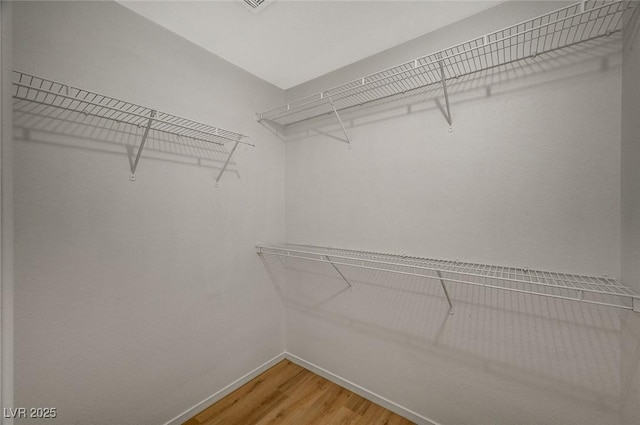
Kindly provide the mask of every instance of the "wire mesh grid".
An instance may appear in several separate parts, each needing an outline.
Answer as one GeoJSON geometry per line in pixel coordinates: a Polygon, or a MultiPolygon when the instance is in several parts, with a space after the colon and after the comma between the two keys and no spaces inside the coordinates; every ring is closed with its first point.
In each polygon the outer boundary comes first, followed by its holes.
{"type": "MultiPolygon", "coordinates": [[[[140,128],[144,128],[149,124],[149,131],[157,134],[161,133],[219,145],[223,145],[228,142],[235,142],[247,137],[241,134],[184,118],[118,99],[14,70],[13,74],[14,98],[16,102],[27,103],[32,106],[32,113],[39,113],[33,107],[39,105],[42,109],[53,107],[57,109],[57,113],[48,112],[49,117],[71,121],[77,121],[83,117],[92,117],[129,125],[140,128]]],[[[25,107],[24,103],[21,108],[25,107]]]]}
{"type": "Polygon", "coordinates": [[[330,262],[334,264],[415,276],[420,276],[431,279],[551,297],[631,309],[634,305],[633,299],[640,302],[640,296],[623,285],[615,279],[608,277],[599,277],[512,267],[465,262],[453,260],[432,259],[382,253],[303,245],[288,244],[275,246],[258,246],[258,252],[313,261],[330,262]]]}
{"type": "MultiPolygon", "coordinates": [[[[114,146],[124,146],[133,150],[137,149],[144,134],[145,128],[134,125],[76,112],[69,112],[63,109],[19,99],[14,99],[13,106],[13,126],[17,137],[33,137],[33,131],[42,132],[56,136],[71,136],[74,140],[68,140],[68,145],[74,145],[73,141],[79,138],[86,142],[107,142],[114,146]]],[[[144,150],[178,155],[182,157],[190,157],[200,160],[207,160],[219,163],[225,161],[228,156],[228,145],[207,142],[188,137],[150,130],[144,150]]],[[[58,137],[56,143],[62,143],[58,137]]],[[[232,160],[231,165],[236,165],[232,160]]]]}
{"type": "Polygon", "coordinates": [[[544,59],[541,54],[555,51],[619,32],[622,28],[624,14],[633,8],[629,1],[616,0],[612,1],[590,1],[577,3],[489,34],[358,79],[331,89],[315,94],[259,114],[260,119],[267,119],[283,125],[289,125],[333,112],[333,105],[338,111],[406,93],[415,90],[465,76],[485,70],[526,59],[537,58],[544,59]]]}

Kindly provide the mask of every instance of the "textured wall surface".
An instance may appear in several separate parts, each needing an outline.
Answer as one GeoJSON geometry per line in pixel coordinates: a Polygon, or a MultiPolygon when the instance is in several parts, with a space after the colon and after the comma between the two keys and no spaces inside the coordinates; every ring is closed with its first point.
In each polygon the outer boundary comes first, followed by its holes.
{"type": "Polygon", "coordinates": [[[252,245],[261,240],[283,240],[284,230],[284,146],[254,121],[256,109],[283,101],[282,92],[112,2],[15,3],[14,14],[14,68],[247,134],[257,148],[239,147],[232,167],[214,187],[222,159],[199,145],[150,140],[139,165],[136,182],[129,181],[129,157],[141,139],[98,128],[84,128],[60,119],[46,126],[36,117],[16,116],[15,166],[16,342],[16,406],[58,407],[58,418],[47,423],[70,425],[156,425],[164,423],[283,351],[282,306],[252,245]]]}
{"type": "Polygon", "coordinates": [[[631,287],[640,292],[640,119],[640,85],[638,77],[640,70],[640,20],[636,11],[635,16],[627,23],[624,40],[622,80],[622,150],[621,154],[622,220],[622,278],[631,287]]]}
{"type": "MultiPolygon", "coordinates": [[[[0,251],[1,257],[0,271],[1,275],[0,300],[1,305],[0,356],[1,361],[0,394],[0,403],[4,406],[13,406],[13,362],[14,354],[13,347],[14,323],[13,304],[14,292],[13,269],[13,203],[12,142],[13,138],[12,129],[12,98],[4,94],[12,92],[11,46],[12,38],[12,5],[8,2],[1,2],[0,7],[1,30],[0,59],[0,66],[2,90],[2,104],[0,108],[1,131],[0,135],[1,151],[1,162],[0,166],[2,191],[0,202],[2,221],[0,225],[1,243],[0,251]]],[[[2,421],[2,425],[12,425],[13,421],[9,418],[2,421]]]]}
{"type": "Polygon", "coordinates": [[[443,425],[637,424],[638,409],[640,326],[636,316],[601,307],[450,284],[455,311],[450,315],[439,285],[413,278],[359,270],[342,270],[354,286],[350,291],[331,267],[265,257],[264,265],[251,248],[257,242],[289,241],[617,277],[639,290],[638,267],[638,71],[637,34],[622,59],[613,52],[621,42],[614,35],[591,51],[551,57],[539,64],[505,67],[460,81],[450,88],[454,132],[448,132],[441,93],[432,92],[353,111],[342,116],[354,143],[347,149],[334,116],[291,128],[287,146],[255,122],[253,113],[439,49],[560,6],[557,2],[509,2],[284,93],[112,2],[27,2],[14,4],[13,34],[14,68],[248,134],[256,149],[241,147],[229,172],[213,187],[222,159],[201,146],[150,140],[134,182],[129,181],[129,163],[140,139],[106,128],[88,128],[64,120],[43,120],[36,114],[15,117],[15,256],[16,406],[57,406],[60,417],[51,424],[140,425],[164,423],[286,349],[294,354],[443,425]],[[286,333],[282,305],[266,272],[271,273],[286,304],[286,333]]]}
{"type": "MultiPolygon", "coordinates": [[[[287,241],[431,257],[620,277],[620,157],[621,71],[618,39],[608,39],[592,54],[575,54],[549,57],[542,64],[507,67],[460,81],[450,89],[453,126],[451,134],[441,110],[444,103],[442,95],[425,94],[344,114],[342,118],[353,141],[348,150],[334,116],[290,130],[286,163],[287,241]]],[[[280,266],[274,262],[272,267],[282,275],[284,297],[288,298],[287,350],[441,424],[612,424],[618,421],[620,397],[620,313],[614,309],[450,285],[455,313],[450,316],[438,283],[357,270],[342,270],[355,287],[347,292],[332,269],[290,262],[280,266]]],[[[419,45],[427,53],[518,21],[518,16],[533,16],[558,5],[513,1],[289,91],[289,100],[418,56],[419,45]]]]}
{"type": "MultiPolygon", "coordinates": [[[[622,154],[621,187],[622,225],[621,271],[622,281],[640,293],[640,118],[640,26],[639,11],[626,23],[623,56],[622,87],[622,154]]],[[[624,322],[621,345],[623,405],[621,415],[623,425],[632,425],[640,422],[640,314],[628,314],[624,322]]]]}

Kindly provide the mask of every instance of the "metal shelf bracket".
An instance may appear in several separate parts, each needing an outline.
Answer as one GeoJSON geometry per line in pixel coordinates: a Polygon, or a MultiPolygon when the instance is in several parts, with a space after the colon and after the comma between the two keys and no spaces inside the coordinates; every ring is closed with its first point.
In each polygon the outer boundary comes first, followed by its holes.
{"type": "Polygon", "coordinates": [[[227,168],[230,162],[231,158],[235,152],[240,142],[240,138],[236,140],[234,145],[230,152],[229,153],[225,162],[216,179],[216,180],[215,184],[217,188],[220,179],[227,168]]]}
{"type": "Polygon", "coordinates": [[[437,270],[436,272],[438,276],[443,290],[449,305],[449,314],[453,314],[453,306],[447,289],[445,284],[440,270],[437,270]]]}
{"type": "Polygon", "coordinates": [[[338,112],[335,107],[334,103],[329,95],[327,95],[327,98],[335,115],[344,134],[346,139],[346,141],[349,145],[351,144],[351,140],[345,128],[341,118],[338,112]]]}
{"type": "Polygon", "coordinates": [[[443,66],[442,61],[438,61],[439,65],[441,78],[444,94],[446,106],[446,115],[445,117],[449,125],[449,132],[452,132],[452,117],[450,109],[450,105],[445,75],[443,66]]]}
{"type": "Polygon", "coordinates": [[[434,281],[439,281],[449,305],[449,315],[453,312],[451,299],[446,285],[458,284],[532,295],[624,309],[640,312],[640,295],[612,278],[572,274],[520,268],[437,259],[433,259],[381,253],[305,245],[285,244],[272,246],[260,245],[256,247],[259,255],[274,255],[279,257],[331,264],[345,281],[347,280],[337,267],[356,268],[417,277],[434,281]]]}
{"type": "Polygon", "coordinates": [[[324,256],[331,265],[340,276],[346,283],[348,285],[349,289],[352,289],[352,286],[350,282],[349,281],[337,267],[326,254],[325,256],[324,256]]]}
{"type": "Polygon", "coordinates": [[[139,161],[151,127],[151,125],[156,114],[155,110],[150,111],[150,116],[147,122],[145,129],[135,160],[131,166],[131,173],[130,180],[135,182],[135,174],[137,167],[139,161]]]}
{"type": "Polygon", "coordinates": [[[279,124],[274,121],[264,118],[263,118],[261,114],[258,114],[257,122],[282,141],[286,142],[286,135],[284,130],[284,126],[279,124]]]}

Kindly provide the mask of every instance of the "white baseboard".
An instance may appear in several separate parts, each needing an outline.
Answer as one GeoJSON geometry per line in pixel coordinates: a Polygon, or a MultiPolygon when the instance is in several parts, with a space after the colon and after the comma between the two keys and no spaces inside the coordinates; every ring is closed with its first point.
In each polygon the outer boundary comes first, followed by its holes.
{"type": "Polygon", "coordinates": [[[283,352],[243,376],[195,405],[164,424],[165,425],[180,425],[208,407],[212,404],[220,400],[243,385],[250,381],[285,358],[285,353],[283,352]]]}
{"type": "Polygon", "coordinates": [[[387,409],[419,425],[440,425],[440,424],[398,404],[345,379],[327,370],[288,352],[285,352],[285,358],[296,364],[309,370],[324,378],[361,396],[366,399],[387,409]]]}
{"type": "Polygon", "coordinates": [[[404,417],[419,425],[442,425],[440,424],[358,385],[335,374],[325,369],[288,352],[283,352],[228,385],[167,422],[163,425],[180,425],[189,419],[193,417],[214,403],[220,400],[232,392],[253,379],[285,358],[298,365],[328,380],[357,394],[370,401],[404,417]]]}

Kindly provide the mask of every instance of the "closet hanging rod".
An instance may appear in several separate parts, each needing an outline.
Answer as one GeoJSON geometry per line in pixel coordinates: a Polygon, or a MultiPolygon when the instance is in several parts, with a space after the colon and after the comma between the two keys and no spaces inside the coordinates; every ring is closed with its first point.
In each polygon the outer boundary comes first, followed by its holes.
{"type": "MultiPolygon", "coordinates": [[[[421,258],[315,246],[289,244],[280,246],[258,245],[257,250],[260,255],[267,254],[315,262],[329,262],[334,266],[350,267],[419,277],[428,279],[496,289],[614,307],[640,312],[640,296],[614,279],[606,277],[598,277],[546,271],[456,261],[421,258]],[[432,273],[428,274],[418,273],[418,271],[432,273]],[[330,261],[325,260],[327,256],[331,257],[330,261]]],[[[443,288],[448,299],[447,290],[443,283],[443,288]]]]}
{"type": "Polygon", "coordinates": [[[259,119],[268,119],[282,125],[287,125],[318,117],[332,112],[328,106],[327,97],[331,98],[339,111],[442,82],[439,68],[442,63],[446,80],[482,71],[572,46],[619,32],[622,27],[623,15],[634,7],[627,0],[616,0],[602,5],[595,2],[577,3],[505,28],[440,51],[357,79],[258,114],[259,119]]]}

